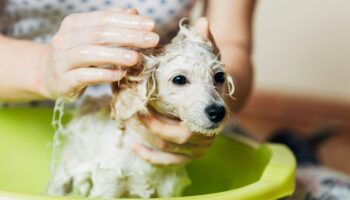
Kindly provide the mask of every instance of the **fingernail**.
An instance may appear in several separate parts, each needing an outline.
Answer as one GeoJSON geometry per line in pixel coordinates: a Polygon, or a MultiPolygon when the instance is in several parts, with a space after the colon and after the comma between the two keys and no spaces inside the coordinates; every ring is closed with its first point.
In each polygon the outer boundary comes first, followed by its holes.
{"type": "Polygon", "coordinates": [[[141,24],[144,28],[153,29],[155,25],[155,24],[154,20],[150,19],[148,19],[143,21],[142,20],[141,24]]]}
{"type": "Polygon", "coordinates": [[[136,57],[136,54],[132,52],[126,51],[125,51],[123,55],[124,59],[128,60],[129,61],[135,61],[136,57]]]}
{"type": "Polygon", "coordinates": [[[145,33],[143,37],[144,41],[144,42],[149,43],[153,43],[158,42],[159,38],[159,36],[157,34],[145,33]]]}

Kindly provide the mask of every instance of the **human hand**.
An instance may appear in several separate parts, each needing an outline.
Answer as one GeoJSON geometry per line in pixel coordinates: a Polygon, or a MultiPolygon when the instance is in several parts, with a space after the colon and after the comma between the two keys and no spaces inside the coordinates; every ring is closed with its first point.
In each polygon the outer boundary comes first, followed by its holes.
{"type": "Polygon", "coordinates": [[[206,136],[193,132],[184,125],[178,120],[168,118],[154,113],[147,114],[149,115],[140,116],[141,120],[147,128],[148,131],[139,131],[142,138],[153,146],[155,148],[151,148],[143,144],[137,143],[132,146],[133,151],[144,160],[156,165],[176,165],[183,164],[192,160],[199,158],[205,154],[212,144],[216,136],[206,136]]]}
{"type": "Polygon", "coordinates": [[[68,15],[62,22],[59,30],[53,38],[52,43],[47,46],[47,54],[43,56],[42,65],[42,83],[44,86],[44,96],[51,98],[65,97],[70,98],[77,96],[86,86],[95,84],[106,83],[110,83],[122,79],[125,75],[126,67],[134,65],[141,59],[137,51],[128,49],[127,47],[148,48],[156,46],[159,40],[159,36],[153,32],[154,26],[154,21],[148,17],[140,16],[135,9],[124,10],[120,9],[114,9],[112,10],[91,12],[68,15]],[[122,68],[108,68],[96,67],[105,65],[120,66],[122,68]]]}

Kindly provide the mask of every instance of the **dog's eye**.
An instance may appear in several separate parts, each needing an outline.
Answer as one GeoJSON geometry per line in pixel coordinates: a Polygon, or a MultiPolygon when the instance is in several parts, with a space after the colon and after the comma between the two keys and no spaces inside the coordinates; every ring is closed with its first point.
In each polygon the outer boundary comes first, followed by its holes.
{"type": "Polygon", "coordinates": [[[221,84],[225,82],[225,73],[223,72],[219,72],[215,74],[214,77],[216,83],[220,83],[221,84]]]}
{"type": "Polygon", "coordinates": [[[179,85],[183,85],[187,83],[188,83],[188,82],[185,76],[181,75],[177,75],[179,76],[175,76],[172,80],[173,83],[179,85]]]}

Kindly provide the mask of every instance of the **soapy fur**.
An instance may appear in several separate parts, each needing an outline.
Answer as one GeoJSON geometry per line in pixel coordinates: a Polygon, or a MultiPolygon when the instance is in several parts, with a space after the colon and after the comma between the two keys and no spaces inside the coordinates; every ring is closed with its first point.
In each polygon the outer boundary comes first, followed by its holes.
{"type": "Polygon", "coordinates": [[[126,79],[112,85],[113,97],[90,98],[86,99],[78,113],[62,132],[64,132],[65,141],[59,156],[58,163],[54,164],[53,175],[47,190],[48,194],[55,195],[76,195],[88,197],[101,197],[105,198],[126,197],[138,197],[142,198],[159,197],[169,197],[180,196],[182,192],[190,183],[186,170],[184,165],[172,166],[155,166],[137,157],[129,147],[136,142],[140,142],[152,148],[154,147],[142,140],[138,132],[148,132],[147,128],[138,120],[138,115],[147,113],[149,105],[160,114],[181,119],[188,127],[199,134],[212,135],[220,132],[229,116],[229,112],[219,124],[213,124],[204,113],[205,107],[213,103],[222,105],[229,111],[222,97],[226,89],[230,97],[234,91],[233,83],[231,78],[227,73],[225,85],[217,85],[213,80],[214,73],[223,72],[223,66],[214,53],[211,43],[202,39],[193,29],[180,24],[180,31],[170,44],[166,46],[154,55],[145,52],[144,61],[141,66],[137,66],[130,71],[126,79]],[[190,83],[184,86],[174,85],[171,80],[175,76],[180,74],[186,76],[190,83]]]}

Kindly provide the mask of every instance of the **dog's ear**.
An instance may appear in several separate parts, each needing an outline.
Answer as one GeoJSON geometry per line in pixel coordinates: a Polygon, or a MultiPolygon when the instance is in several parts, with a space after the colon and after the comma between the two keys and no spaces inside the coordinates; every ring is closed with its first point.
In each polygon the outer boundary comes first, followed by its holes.
{"type": "Polygon", "coordinates": [[[112,110],[112,117],[121,122],[126,120],[138,113],[142,113],[144,114],[148,112],[147,107],[150,99],[153,98],[156,92],[156,88],[155,71],[159,63],[156,57],[144,56],[143,61],[144,69],[138,77],[138,83],[129,88],[129,87],[124,88],[113,94],[113,99],[111,104],[112,110]]]}

